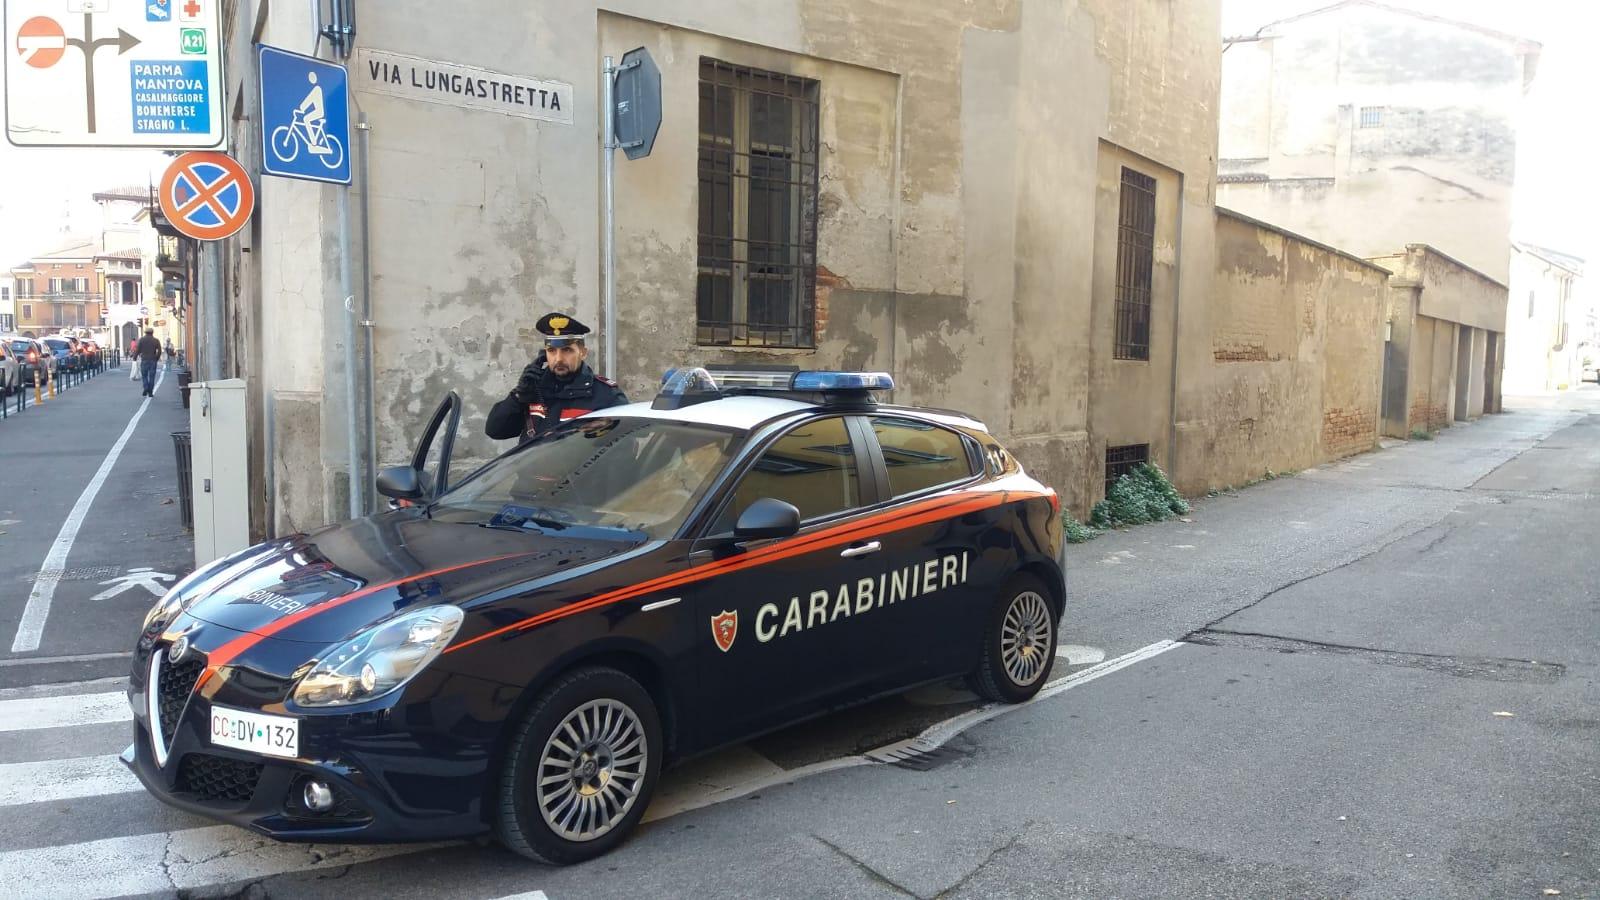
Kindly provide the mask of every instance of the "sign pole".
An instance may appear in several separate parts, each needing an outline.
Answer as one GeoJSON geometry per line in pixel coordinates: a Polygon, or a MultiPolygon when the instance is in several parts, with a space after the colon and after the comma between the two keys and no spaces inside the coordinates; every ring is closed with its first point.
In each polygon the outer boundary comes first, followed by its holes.
{"type": "Polygon", "coordinates": [[[615,68],[612,56],[605,56],[603,72],[603,101],[601,105],[603,125],[602,163],[604,187],[604,230],[603,293],[604,315],[604,366],[607,376],[615,379],[618,374],[616,358],[616,337],[617,323],[615,293],[614,214],[614,173],[615,161],[614,104],[615,68]]]}
{"type": "Polygon", "coordinates": [[[205,354],[204,381],[217,381],[225,378],[223,359],[223,311],[222,242],[217,240],[200,241],[201,249],[202,276],[204,284],[202,302],[205,337],[205,354]]]}

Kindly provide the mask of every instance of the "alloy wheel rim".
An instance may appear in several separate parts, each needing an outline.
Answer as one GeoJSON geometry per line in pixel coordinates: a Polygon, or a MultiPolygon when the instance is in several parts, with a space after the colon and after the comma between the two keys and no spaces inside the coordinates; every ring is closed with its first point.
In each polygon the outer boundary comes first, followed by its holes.
{"type": "Polygon", "coordinates": [[[630,707],[616,700],[600,699],[583,704],[567,715],[547,739],[536,774],[535,794],[543,821],[560,837],[575,842],[592,841],[612,831],[634,806],[641,790],[648,762],[648,746],[642,722],[630,707]]]}
{"type": "Polygon", "coordinates": [[[1026,591],[1015,596],[1005,614],[1000,635],[1001,660],[1009,678],[1017,685],[1023,687],[1030,686],[1042,676],[1047,666],[1051,649],[1051,629],[1049,612],[1044,598],[1036,592],[1026,591]]]}

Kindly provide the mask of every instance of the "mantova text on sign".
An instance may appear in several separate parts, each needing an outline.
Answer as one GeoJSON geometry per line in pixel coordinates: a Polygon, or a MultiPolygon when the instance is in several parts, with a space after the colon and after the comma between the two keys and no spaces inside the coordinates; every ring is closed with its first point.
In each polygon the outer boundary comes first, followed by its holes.
{"type": "Polygon", "coordinates": [[[221,147],[225,141],[219,0],[182,0],[176,14],[168,2],[64,3],[60,0],[3,0],[6,135],[10,143],[21,146],[116,146],[182,149],[221,147]]]}
{"type": "Polygon", "coordinates": [[[386,51],[358,48],[356,60],[350,69],[351,87],[358,91],[382,94],[413,100],[457,106],[565,124],[573,123],[573,87],[567,83],[498,72],[470,66],[430,60],[386,51]]]}

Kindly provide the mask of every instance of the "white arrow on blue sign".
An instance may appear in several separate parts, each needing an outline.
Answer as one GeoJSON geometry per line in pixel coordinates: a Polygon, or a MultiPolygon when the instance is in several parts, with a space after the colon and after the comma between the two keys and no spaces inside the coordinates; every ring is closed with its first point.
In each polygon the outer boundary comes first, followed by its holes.
{"type": "Polygon", "coordinates": [[[261,100],[262,173],[284,177],[345,184],[351,183],[348,77],[344,66],[264,45],[259,48],[261,100]]]}

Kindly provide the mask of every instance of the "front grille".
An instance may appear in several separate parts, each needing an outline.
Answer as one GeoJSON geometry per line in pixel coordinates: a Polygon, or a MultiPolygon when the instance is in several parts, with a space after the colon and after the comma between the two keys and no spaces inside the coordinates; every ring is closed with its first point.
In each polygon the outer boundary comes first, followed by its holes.
{"type": "Polygon", "coordinates": [[[181,763],[175,787],[178,792],[190,793],[203,800],[237,802],[247,801],[253,796],[264,766],[261,762],[250,762],[207,754],[193,753],[185,756],[181,763]]]}
{"type": "MultiPolygon", "coordinates": [[[[170,745],[175,728],[204,665],[198,656],[192,656],[177,663],[164,662],[159,668],[158,709],[162,734],[170,745]]],[[[154,652],[164,652],[160,647],[154,652]]]]}

